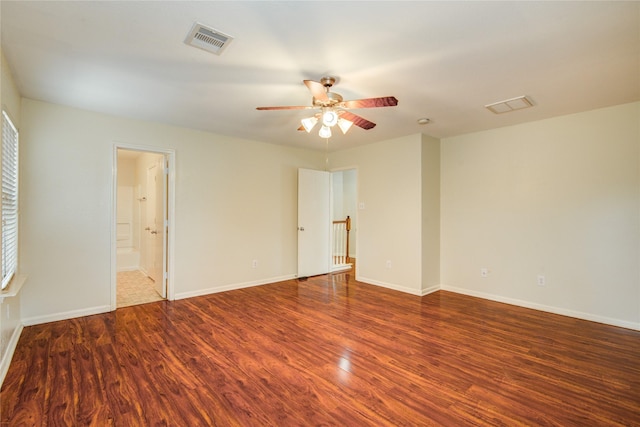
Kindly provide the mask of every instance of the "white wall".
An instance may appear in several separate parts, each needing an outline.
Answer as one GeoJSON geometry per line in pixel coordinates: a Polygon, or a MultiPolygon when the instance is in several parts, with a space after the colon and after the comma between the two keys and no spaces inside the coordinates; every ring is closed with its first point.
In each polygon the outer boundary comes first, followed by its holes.
{"type": "MultiPolygon", "coordinates": [[[[640,326],[640,153],[639,104],[637,103],[446,139],[441,142],[419,134],[329,154],[332,169],[358,167],[359,199],[366,207],[358,212],[358,280],[417,294],[430,290],[439,279],[446,289],[636,328],[640,326]],[[538,273],[546,275],[546,287],[535,285],[538,273]],[[480,267],[490,268],[489,278],[480,278],[480,267]],[[432,250],[439,238],[440,252],[432,250]],[[440,258],[440,273],[433,262],[440,258]]],[[[21,111],[21,272],[30,275],[20,298],[23,321],[29,324],[109,310],[110,306],[110,256],[113,150],[114,142],[176,149],[175,294],[180,298],[294,277],[296,270],[296,168],[324,169],[324,153],[253,142],[159,124],[123,119],[25,99],[21,111]],[[251,268],[251,260],[258,259],[258,268],[251,268]]],[[[12,307],[9,321],[1,315],[3,335],[20,323],[12,307]]]]}
{"type": "MultiPolygon", "coordinates": [[[[22,329],[20,305],[21,294],[16,295],[18,296],[4,299],[0,303],[0,384],[2,383],[21,330],[22,329]]],[[[0,50],[0,67],[1,71],[0,90],[0,103],[3,109],[7,111],[13,123],[18,130],[20,140],[21,138],[21,116],[20,112],[21,98],[3,53],[0,50]]],[[[24,177],[25,171],[21,157],[19,168],[20,178],[24,177]]],[[[23,250],[19,245],[19,259],[18,272],[21,273],[21,258],[23,250]]],[[[24,204],[20,198],[19,203],[19,209],[23,210],[24,204]]],[[[22,230],[23,226],[20,222],[19,226],[22,230]]],[[[23,189],[20,186],[19,192],[23,189]]],[[[21,139],[18,143],[22,144],[21,139]]]]}
{"type": "Polygon", "coordinates": [[[357,245],[356,241],[357,231],[357,169],[350,169],[342,171],[343,179],[343,218],[350,217],[351,221],[351,230],[349,238],[349,247],[350,257],[357,258],[357,245]]]}
{"type": "Polygon", "coordinates": [[[175,292],[178,298],[293,277],[296,272],[297,167],[321,169],[324,165],[323,153],[230,138],[209,133],[109,116],[31,100],[22,99],[22,168],[30,172],[23,177],[22,204],[30,208],[22,211],[22,267],[30,278],[23,288],[22,311],[24,322],[28,324],[110,310],[110,256],[113,150],[114,143],[176,149],[175,292]],[[253,259],[259,260],[257,269],[250,266],[253,259]]]}
{"type": "Polygon", "coordinates": [[[331,168],[337,169],[357,167],[358,179],[358,201],[366,207],[358,211],[357,226],[357,242],[358,254],[356,274],[358,280],[419,295],[422,288],[421,267],[421,135],[414,135],[329,154],[331,168]],[[387,268],[387,261],[391,261],[391,268],[387,268]]]}
{"type": "Polygon", "coordinates": [[[618,325],[640,328],[640,103],[632,103],[563,117],[444,139],[442,143],[441,178],[441,280],[447,289],[618,325]],[[546,286],[537,286],[537,275],[546,277],[546,286]],[[480,278],[480,270],[484,267],[490,270],[488,278],[480,278]]]}
{"type": "Polygon", "coordinates": [[[421,156],[422,164],[422,221],[421,225],[422,235],[422,295],[439,289],[440,285],[440,198],[440,156],[440,140],[422,134],[421,156]]]}
{"type": "Polygon", "coordinates": [[[138,186],[136,179],[136,162],[135,158],[123,156],[119,153],[118,157],[117,196],[116,202],[117,206],[117,221],[118,225],[117,236],[117,248],[139,248],[139,242],[134,237],[135,226],[140,224],[134,224],[134,220],[139,214],[139,206],[137,190],[138,186]]]}

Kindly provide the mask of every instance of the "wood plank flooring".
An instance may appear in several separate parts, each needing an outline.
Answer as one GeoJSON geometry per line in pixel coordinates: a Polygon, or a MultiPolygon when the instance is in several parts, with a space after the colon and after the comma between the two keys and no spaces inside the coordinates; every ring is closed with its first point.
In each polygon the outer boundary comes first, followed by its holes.
{"type": "Polygon", "coordinates": [[[182,426],[519,426],[640,426],[640,332],[553,315],[441,291],[421,298],[356,282],[351,272],[284,282],[172,302],[165,301],[120,309],[111,313],[28,327],[24,329],[0,395],[0,418],[3,425],[182,426]]]}

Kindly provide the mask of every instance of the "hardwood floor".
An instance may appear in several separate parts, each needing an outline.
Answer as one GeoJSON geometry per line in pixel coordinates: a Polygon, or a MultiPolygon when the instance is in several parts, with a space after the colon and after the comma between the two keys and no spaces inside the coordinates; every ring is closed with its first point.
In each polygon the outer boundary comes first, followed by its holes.
{"type": "Polygon", "coordinates": [[[537,425],[578,426],[640,425],[640,332],[598,324],[440,291],[421,298],[356,282],[351,272],[244,289],[172,302],[164,301],[120,309],[111,313],[28,327],[24,330],[0,394],[1,421],[6,425],[57,425],[289,426],[390,426],[537,425]]]}

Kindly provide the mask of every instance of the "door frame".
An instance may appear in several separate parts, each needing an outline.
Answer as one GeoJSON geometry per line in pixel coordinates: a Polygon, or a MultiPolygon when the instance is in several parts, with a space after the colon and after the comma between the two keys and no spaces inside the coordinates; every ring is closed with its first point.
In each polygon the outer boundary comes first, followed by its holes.
{"type": "MultiPolygon", "coordinates": [[[[354,234],[354,238],[356,249],[356,251],[359,247],[358,236],[359,238],[358,227],[358,223],[360,216],[360,210],[365,209],[361,205],[359,197],[360,193],[360,172],[358,166],[344,166],[342,167],[334,168],[329,170],[333,177],[333,172],[342,172],[351,170],[355,170],[356,176],[356,184],[355,191],[356,213],[355,218],[351,218],[352,224],[352,230],[354,234]]],[[[334,196],[332,192],[331,199],[331,212],[333,215],[333,210],[334,196]]],[[[333,233],[331,244],[333,248],[333,233]]],[[[333,192],[333,181],[332,183],[332,190],[333,192]]],[[[357,257],[355,257],[357,261],[357,257]]]]}
{"type": "Polygon", "coordinates": [[[175,149],[169,149],[150,146],[132,144],[115,142],[113,146],[112,157],[112,183],[111,206],[111,228],[110,232],[111,236],[110,254],[111,262],[111,284],[110,288],[111,306],[111,311],[117,310],[117,265],[116,261],[117,253],[117,237],[116,233],[117,215],[117,189],[118,167],[118,149],[134,151],[147,152],[164,155],[167,161],[168,169],[167,196],[167,243],[164,249],[165,253],[167,278],[166,283],[166,300],[175,300],[174,278],[175,238],[175,149]]]}

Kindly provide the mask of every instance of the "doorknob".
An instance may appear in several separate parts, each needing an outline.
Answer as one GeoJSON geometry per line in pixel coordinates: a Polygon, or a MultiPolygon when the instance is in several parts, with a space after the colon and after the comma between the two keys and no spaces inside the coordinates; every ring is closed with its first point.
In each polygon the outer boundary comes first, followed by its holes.
{"type": "Polygon", "coordinates": [[[150,231],[151,234],[155,234],[159,233],[155,230],[150,231]]]}
{"type": "Polygon", "coordinates": [[[148,231],[150,230],[150,227],[147,227],[143,230],[148,231]]]}
{"type": "Polygon", "coordinates": [[[304,231],[304,227],[298,227],[299,232],[300,231],[304,231]]]}

